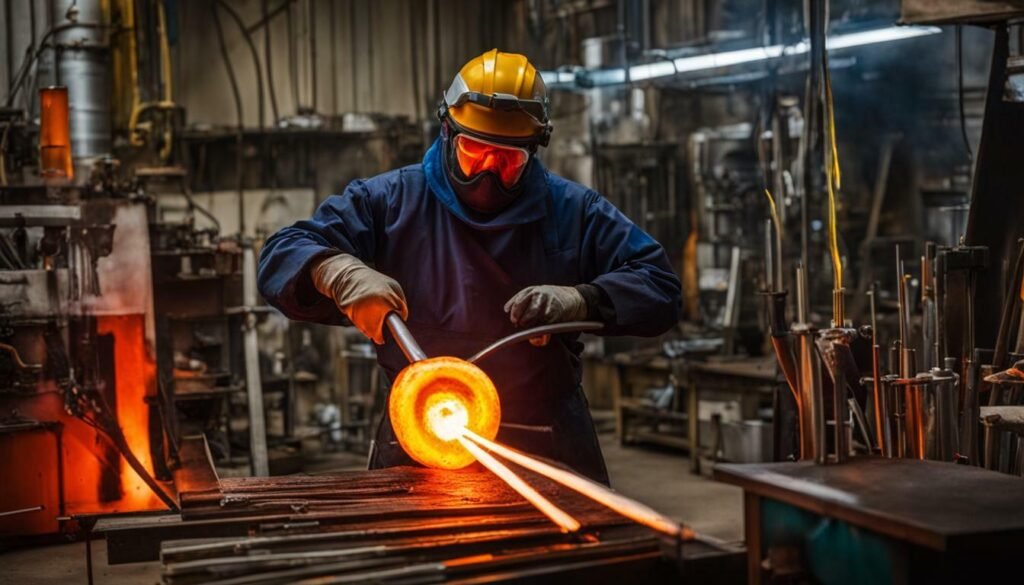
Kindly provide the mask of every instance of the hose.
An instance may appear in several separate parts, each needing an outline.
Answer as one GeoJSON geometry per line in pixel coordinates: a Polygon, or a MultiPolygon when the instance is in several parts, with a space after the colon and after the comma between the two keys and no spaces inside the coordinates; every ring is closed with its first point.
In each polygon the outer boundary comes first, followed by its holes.
{"type": "MultiPolygon", "coordinates": [[[[274,123],[275,127],[280,119],[274,84],[272,61],[272,51],[271,28],[269,21],[268,6],[268,0],[261,0],[262,21],[267,23],[264,30],[265,42],[265,64],[267,75],[267,87],[268,87],[274,123]]],[[[291,1],[289,0],[278,9],[279,10],[285,6],[291,1]]]]}
{"type": "Polygon", "coordinates": [[[239,230],[240,237],[245,231],[243,193],[243,155],[242,150],[244,119],[242,100],[235,72],[230,59],[224,37],[223,28],[217,8],[220,2],[214,2],[209,5],[213,18],[221,55],[230,83],[235,104],[237,117],[236,138],[236,167],[238,198],[239,230]]]}
{"type": "Polygon", "coordinates": [[[240,16],[225,0],[217,0],[218,4],[225,9],[225,10],[236,24],[250,50],[254,65],[257,88],[258,111],[259,127],[263,129],[265,122],[264,86],[261,66],[257,50],[252,38],[240,16]]]}

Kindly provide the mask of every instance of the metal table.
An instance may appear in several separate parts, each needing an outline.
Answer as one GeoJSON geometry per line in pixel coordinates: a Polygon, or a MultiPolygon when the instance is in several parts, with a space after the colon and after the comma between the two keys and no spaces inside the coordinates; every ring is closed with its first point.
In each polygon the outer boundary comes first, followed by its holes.
{"type": "Polygon", "coordinates": [[[165,585],[218,582],[230,576],[230,583],[281,583],[304,579],[345,578],[353,582],[490,581],[542,579],[560,582],[615,582],[654,583],[687,581],[725,584],[743,580],[743,550],[709,539],[670,542],[583,497],[522,469],[516,469],[536,488],[583,523],[581,532],[566,535],[491,473],[471,468],[453,471],[406,467],[311,476],[290,476],[263,478],[218,478],[201,436],[181,444],[183,470],[176,476],[182,515],[129,522],[110,522],[101,528],[108,541],[108,561],[112,564],[161,558],[165,585]]]}
{"type": "Polygon", "coordinates": [[[1024,480],[974,467],[929,461],[864,457],[839,465],[821,466],[806,462],[715,466],[715,479],[744,488],[745,531],[748,551],[748,582],[753,585],[766,581],[766,572],[804,572],[819,583],[966,583],[1019,573],[1020,550],[1024,550],[1024,480]]]}

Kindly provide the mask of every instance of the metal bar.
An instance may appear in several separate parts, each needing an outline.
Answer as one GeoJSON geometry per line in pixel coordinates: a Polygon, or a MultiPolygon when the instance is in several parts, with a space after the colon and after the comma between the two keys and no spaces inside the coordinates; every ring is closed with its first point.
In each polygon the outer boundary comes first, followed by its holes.
{"type": "Polygon", "coordinates": [[[17,227],[23,224],[27,226],[62,226],[74,224],[81,220],[81,208],[77,206],[53,205],[0,205],[0,227],[17,227]]]}
{"type": "Polygon", "coordinates": [[[880,348],[876,343],[872,349],[873,401],[876,438],[879,450],[884,457],[892,457],[892,451],[887,402],[882,387],[880,363],[880,348]]]}
{"type": "Polygon", "coordinates": [[[855,397],[851,396],[847,400],[848,406],[854,417],[855,421],[861,432],[861,437],[870,453],[872,449],[871,434],[868,428],[866,417],[855,397]]]}
{"type": "Polygon", "coordinates": [[[535,327],[505,337],[491,344],[467,359],[471,363],[475,363],[494,353],[498,350],[510,345],[536,337],[553,334],[583,332],[600,330],[605,326],[601,323],[594,321],[575,321],[571,322],[560,323],[535,327]]]}
{"type": "Polygon", "coordinates": [[[667,535],[688,540],[694,537],[693,531],[645,505],[621,495],[602,485],[571,472],[550,465],[480,436],[467,429],[464,436],[471,441],[504,458],[560,484],[636,522],[667,535]]]}
{"type": "Polygon", "coordinates": [[[456,438],[462,446],[469,451],[478,462],[504,481],[509,486],[557,525],[565,532],[576,532],[581,528],[581,523],[538,492],[510,469],[480,447],[465,437],[460,436],[456,438]]]}
{"type": "Polygon", "coordinates": [[[45,506],[39,505],[31,507],[0,512],[0,517],[10,516],[39,511],[43,510],[45,506]]]}
{"type": "Polygon", "coordinates": [[[408,329],[405,323],[397,313],[392,312],[387,316],[385,321],[392,334],[393,337],[411,364],[428,358],[408,329]]]}
{"type": "MultiPolygon", "coordinates": [[[[252,474],[260,477],[269,475],[269,466],[261,376],[260,378],[258,343],[255,314],[248,310],[244,315],[243,340],[247,397],[250,433],[250,451],[252,463],[252,474]]],[[[245,241],[243,245],[243,304],[249,310],[257,304],[256,283],[256,265],[255,254],[251,242],[245,241]]]]}

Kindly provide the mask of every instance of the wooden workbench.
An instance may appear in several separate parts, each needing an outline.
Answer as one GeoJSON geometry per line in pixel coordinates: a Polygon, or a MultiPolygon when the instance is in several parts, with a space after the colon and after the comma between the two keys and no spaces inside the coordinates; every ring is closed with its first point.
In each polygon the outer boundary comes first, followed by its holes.
{"type": "MultiPolygon", "coordinates": [[[[891,549],[884,557],[894,562],[888,570],[894,582],[968,582],[981,582],[981,576],[1018,563],[1018,557],[1024,549],[1024,480],[974,467],[931,461],[861,457],[841,465],[817,465],[807,462],[740,465],[726,464],[715,466],[714,479],[739,486],[744,490],[745,526],[748,554],[748,582],[753,585],[762,581],[762,563],[772,547],[791,546],[800,539],[780,528],[778,519],[785,516],[792,526],[800,523],[801,514],[850,527],[855,542],[873,541],[891,549]],[[783,507],[799,510],[786,516],[783,507]],[[775,519],[765,518],[768,509],[775,519]]],[[[830,563],[841,566],[843,554],[858,554],[849,550],[833,550],[830,563]]],[[[849,558],[851,564],[865,566],[874,560],[849,558]]],[[[809,544],[803,541],[804,554],[808,554],[809,544]]],[[[821,583],[830,579],[815,575],[821,583]]]]}

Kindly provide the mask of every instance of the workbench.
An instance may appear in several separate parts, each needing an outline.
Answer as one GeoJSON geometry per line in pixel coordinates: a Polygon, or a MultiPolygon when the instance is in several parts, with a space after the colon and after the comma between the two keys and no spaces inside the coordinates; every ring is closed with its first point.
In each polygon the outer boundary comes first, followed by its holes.
{"type": "Polygon", "coordinates": [[[741,420],[758,419],[759,406],[771,404],[775,392],[786,383],[777,369],[775,357],[699,361],[682,358],[673,360],[660,356],[639,359],[623,355],[616,360],[619,372],[619,381],[616,387],[617,436],[622,444],[649,443],[688,451],[691,472],[697,474],[701,472],[702,442],[701,423],[699,413],[701,400],[734,401],[739,405],[741,420]],[[677,386],[672,408],[659,409],[634,394],[637,388],[666,383],[677,386]]]}
{"type": "Polygon", "coordinates": [[[218,478],[201,441],[192,440],[180,449],[188,470],[178,473],[181,515],[167,515],[147,521],[111,522],[96,528],[107,537],[109,564],[161,559],[164,584],[225,583],[281,583],[320,578],[337,578],[352,582],[496,581],[537,579],[564,582],[654,583],[679,582],[683,575],[700,583],[734,583],[743,579],[743,550],[708,539],[684,541],[668,540],[561,486],[516,466],[515,471],[584,526],[577,534],[565,534],[491,473],[475,467],[454,471],[407,467],[335,473],[327,475],[260,478],[218,478]]]}
{"type": "Polygon", "coordinates": [[[744,491],[745,534],[748,553],[748,584],[767,582],[770,576],[797,575],[825,585],[861,583],[977,583],[1020,574],[1020,555],[1024,548],[1024,480],[974,467],[934,461],[861,457],[840,465],[818,465],[808,462],[737,465],[724,463],[714,468],[714,479],[741,487],[744,491]]]}

